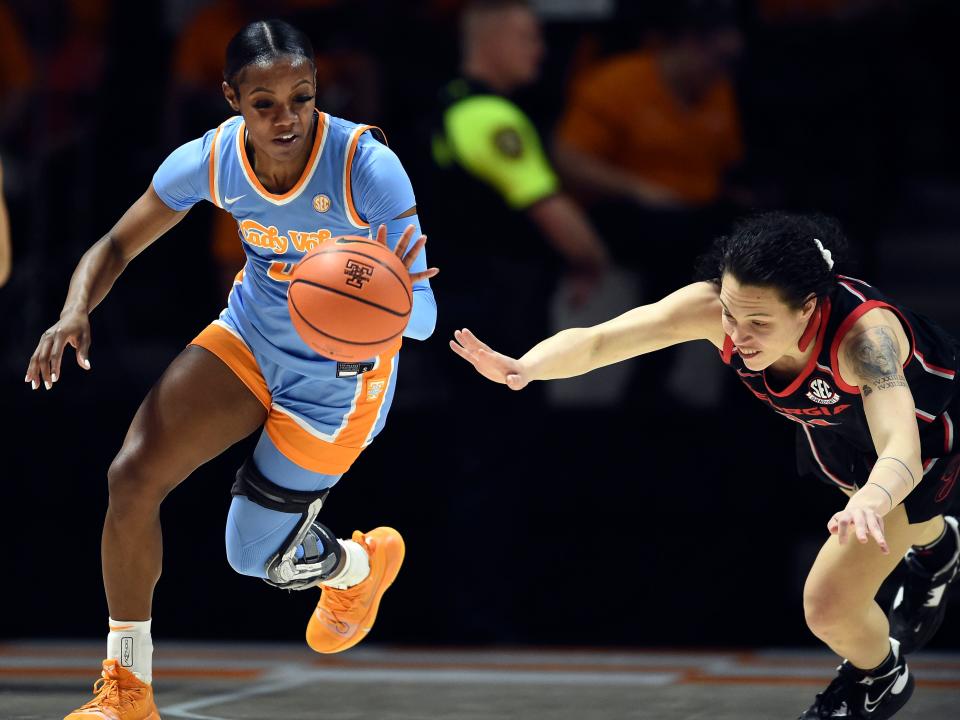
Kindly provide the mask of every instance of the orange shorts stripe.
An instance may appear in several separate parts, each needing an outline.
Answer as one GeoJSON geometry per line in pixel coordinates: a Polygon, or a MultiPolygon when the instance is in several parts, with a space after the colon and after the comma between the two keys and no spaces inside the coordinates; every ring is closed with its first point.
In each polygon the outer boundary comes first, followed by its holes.
{"type": "Polygon", "coordinates": [[[230,368],[264,406],[269,410],[271,406],[271,396],[265,380],[251,351],[241,339],[220,325],[213,323],[206,327],[190,344],[199,346],[213,353],[230,368]]]}
{"type": "Polygon", "coordinates": [[[322,439],[305,429],[286,413],[273,408],[266,422],[266,432],[278,449],[289,459],[308,470],[325,474],[341,474],[346,472],[363,450],[367,439],[378,420],[389,387],[397,353],[400,348],[399,340],[395,347],[381,355],[378,368],[361,376],[355,407],[346,418],[345,423],[333,442],[322,439]]]}

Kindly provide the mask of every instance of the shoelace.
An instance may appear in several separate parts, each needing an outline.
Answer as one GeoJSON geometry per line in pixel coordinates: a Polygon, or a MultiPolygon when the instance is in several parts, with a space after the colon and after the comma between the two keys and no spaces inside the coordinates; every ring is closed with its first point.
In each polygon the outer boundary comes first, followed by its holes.
{"type": "Polygon", "coordinates": [[[846,703],[851,681],[846,675],[844,666],[840,666],[839,670],[840,674],[833,680],[823,692],[816,695],[814,706],[819,718],[830,718],[832,713],[842,708],[846,703]]]}
{"type": "Polygon", "coordinates": [[[101,677],[93,685],[94,698],[79,709],[96,709],[106,705],[121,707],[134,703],[134,698],[126,696],[123,691],[138,695],[140,691],[138,688],[123,687],[118,679],[101,677]]]}
{"type": "Polygon", "coordinates": [[[342,590],[330,587],[325,587],[324,592],[325,596],[324,603],[324,607],[332,613],[349,611],[353,606],[361,594],[360,585],[358,585],[342,590]]]}

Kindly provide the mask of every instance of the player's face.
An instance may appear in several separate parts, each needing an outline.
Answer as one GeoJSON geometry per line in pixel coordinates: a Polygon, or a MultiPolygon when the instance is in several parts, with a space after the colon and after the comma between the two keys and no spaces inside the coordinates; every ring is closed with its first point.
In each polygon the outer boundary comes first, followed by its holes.
{"type": "Polygon", "coordinates": [[[723,306],[721,322],[724,330],[732,340],[745,365],[752,370],[763,370],[787,355],[797,356],[799,340],[807,326],[815,305],[812,300],[801,309],[797,309],[784,302],[775,288],[741,284],[729,273],[722,278],[720,299],[723,306]]]}
{"type": "Polygon", "coordinates": [[[523,8],[516,7],[504,11],[497,28],[498,51],[497,56],[505,75],[509,76],[512,84],[525,85],[535,81],[539,73],[540,64],[544,53],[544,46],[539,21],[534,13],[523,8]]]}
{"type": "Polygon", "coordinates": [[[258,154],[265,154],[277,162],[293,162],[309,152],[312,145],[316,86],[314,66],[302,57],[286,56],[269,62],[248,65],[239,75],[237,92],[224,82],[224,94],[233,109],[242,114],[250,140],[258,154]]]}

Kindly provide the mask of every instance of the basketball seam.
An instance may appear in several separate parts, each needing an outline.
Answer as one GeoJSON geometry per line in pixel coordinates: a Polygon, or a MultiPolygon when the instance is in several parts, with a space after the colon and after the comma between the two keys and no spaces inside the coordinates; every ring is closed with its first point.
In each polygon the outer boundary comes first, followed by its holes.
{"type": "Polygon", "coordinates": [[[291,296],[289,300],[293,308],[302,321],[314,331],[322,335],[338,342],[342,342],[349,345],[365,346],[382,344],[394,339],[401,334],[403,330],[385,338],[379,340],[362,342],[339,337],[326,332],[312,324],[303,314],[297,306],[295,298],[291,296]]]}
{"type": "Polygon", "coordinates": [[[406,317],[410,314],[410,310],[403,312],[393,310],[387,307],[366,299],[358,297],[350,293],[340,290],[336,288],[303,279],[296,279],[291,284],[291,290],[294,285],[299,284],[303,284],[328,291],[368,305],[398,317],[406,317]]]}

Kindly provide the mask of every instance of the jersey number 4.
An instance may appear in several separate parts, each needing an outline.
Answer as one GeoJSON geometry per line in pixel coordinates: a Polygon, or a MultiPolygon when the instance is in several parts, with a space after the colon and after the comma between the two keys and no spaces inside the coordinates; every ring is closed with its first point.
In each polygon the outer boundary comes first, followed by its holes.
{"type": "Polygon", "coordinates": [[[268,271],[268,276],[273,280],[277,282],[288,283],[292,280],[292,273],[296,263],[291,263],[279,261],[275,261],[270,264],[268,271]]]}

